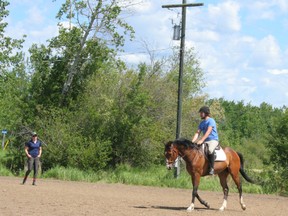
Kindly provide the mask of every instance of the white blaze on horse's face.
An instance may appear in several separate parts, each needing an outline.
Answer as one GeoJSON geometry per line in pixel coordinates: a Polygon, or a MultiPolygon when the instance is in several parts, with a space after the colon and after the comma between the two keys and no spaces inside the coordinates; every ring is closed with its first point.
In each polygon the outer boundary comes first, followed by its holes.
{"type": "Polygon", "coordinates": [[[174,163],[177,157],[176,152],[175,152],[173,144],[169,145],[166,145],[165,149],[166,165],[167,169],[169,169],[169,170],[173,168],[174,167],[174,163]]]}

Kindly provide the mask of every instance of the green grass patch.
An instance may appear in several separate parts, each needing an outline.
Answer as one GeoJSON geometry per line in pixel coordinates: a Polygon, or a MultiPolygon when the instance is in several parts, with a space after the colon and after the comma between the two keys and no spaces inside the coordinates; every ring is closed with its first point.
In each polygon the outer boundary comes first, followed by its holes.
{"type": "MultiPolygon", "coordinates": [[[[169,171],[163,166],[155,166],[147,168],[134,168],[128,165],[119,165],[116,169],[112,169],[105,171],[96,172],[88,171],[81,171],[77,169],[73,168],[69,168],[57,167],[43,173],[42,177],[47,178],[52,178],[62,180],[75,181],[96,182],[100,181],[108,183],[120,183],[134,185],[152,186],[159,187],[166,187],[177,188],[192,189],[191,177],[184,169],[182,170],[179,178],[175,180],[173,170],[169,171]]],[[[206,176],[208,177],[202,177],[199,188],[201,190],[218,191],[222,191],[222,189],[219,182],[219,178],[216,176],[212,177],[206,176]]],[[[262,194],[263,192],[262,187],[248,183],[243,180],[243,192],[248,193],[258,193],[262,194]]],[[[228,184],[231,192],[238,192],[236,187],[234,183],[230,177],[228,179],[228,184]]]]}
{"type": "Polygon", "coordinates": [[[4,164],[5,164],[5,158],[6,154],[5,151],[1,150],[0,151],[0,176],[13,176],[12,172],[8,169],[6,168],[4,164]]]}
{"type": "Polygon", "coordinates": [[[68,168],[60,167],[56,167],[54,168],[49,170],[43,173],[42,176],[44,178],[50,178],[62,180],[71,181],[78,181],[95,182],[100,180],[100,179],[97,174],[97,173],[82,171],[75,168],[68,168]]]}
{"type": "Polygon", "coordinates": [[[1,164],[0,167],[0,176],[13,176],[13,175],[10,170],[8,170],[5,166],[4,168],[1,164]]]}

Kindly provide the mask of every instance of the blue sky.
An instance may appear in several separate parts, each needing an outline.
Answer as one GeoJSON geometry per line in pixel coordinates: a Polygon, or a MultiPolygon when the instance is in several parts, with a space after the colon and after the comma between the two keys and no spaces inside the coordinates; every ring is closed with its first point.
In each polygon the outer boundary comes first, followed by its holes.
{"type": "MultiPolygon", "coordinates": [[[[187,15],[186,48],[194,47],[204,72],[207,85],[203,92],[208,94],[212,99],[222,97],[228,100],[242,101],[256,105],[266,102],[276,107],[288,106],[288,29],[288,0],[256,0],[252,1],[244,0],[221,0],[217,1],[207,0],[200,1],[186,0],[190,3],[195,2],[205,3],[203,7],[187,8],[187,15]]],[[[127,42],[124,48],[125,52],[119,56],[128,63],[135,64],[142,62],[149,62],[149,58],[143,44],[144,40],[154,52],[155,57],[168,56],[173,46],[180,43],[172,40],[172,28],[171,19],[179,23],[181,13],[180,9],[169,10],[161,8],[162,5],[183,2],[180,0],[135,0],[142,4],[135,4],[132,8],[133,14],[126,19],[134,28],[137,36],[133,42],[127,42]]],[[[6,20],[10,23],[6,33],[15,38],[19,38],[23,33],[27,35],[25,50],[33,43],[44,43],[48,38],[57,35],[57,21],[55,15],[62,1],[42,0],[10,0],[10,17],[6,20]]]]}

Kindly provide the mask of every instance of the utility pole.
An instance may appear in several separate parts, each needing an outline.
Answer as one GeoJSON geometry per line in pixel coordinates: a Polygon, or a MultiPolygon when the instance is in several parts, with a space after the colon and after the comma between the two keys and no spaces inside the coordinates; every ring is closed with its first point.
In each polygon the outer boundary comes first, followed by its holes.
{"type": "MultiPolygon", "coordinates": [[[[163,5],[162,8],[176,8],[181,7],[182,9],[182,18],[181,35],[180,50],[179,59],[180,57],[179,68],[178,89],[178,93],[177,112],[177,116],[176,135],[176,139],[180,138],[181,134],[181,126],[182,108],[182,104],[183,74],[184,61],[185,43],[186,20],[186,8],[189,7],[193,7],[202,6],[205,4],[201,3],[187,3],[187,1],[186,0],[182,0],[182,4],[163,5]]],[[[176,170],[174,174],[175,177],[178,178],[180,174],[180,163],[179,156],[175,162],[176,170]]]]}

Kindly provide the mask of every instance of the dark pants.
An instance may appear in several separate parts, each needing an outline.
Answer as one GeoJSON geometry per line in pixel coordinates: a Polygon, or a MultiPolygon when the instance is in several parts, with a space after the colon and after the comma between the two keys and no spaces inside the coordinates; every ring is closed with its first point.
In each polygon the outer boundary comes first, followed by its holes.
{"type": "Polygon", "coordinates": [[[29,158],[28,159],[28,169],[25,175],[26,179],[32,170],[33,168],[34,172],[33,179],[35,180],[37,178],[39,165],[40,162],[39,157],[34,158],[33,157],[29,158]]]}

